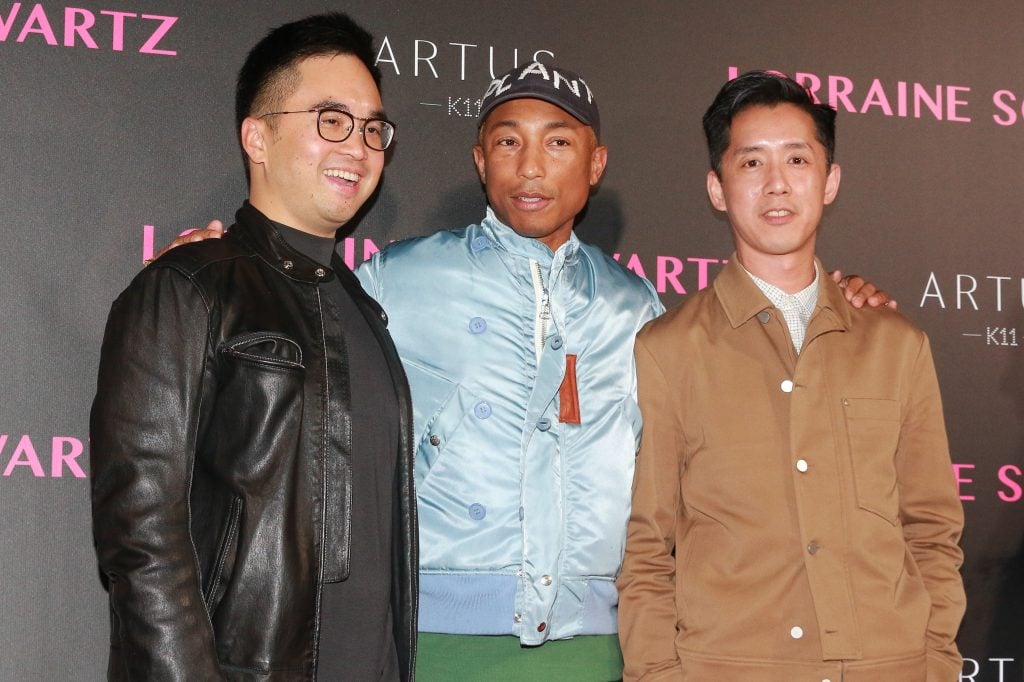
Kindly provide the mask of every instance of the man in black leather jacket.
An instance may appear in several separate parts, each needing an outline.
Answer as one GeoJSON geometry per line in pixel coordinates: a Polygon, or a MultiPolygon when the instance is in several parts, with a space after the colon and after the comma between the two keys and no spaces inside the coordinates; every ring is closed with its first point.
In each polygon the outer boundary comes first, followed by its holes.
{"type": "Polygon", "coordinates": [[[411,446],[411,408],[405,376],[386,327],[386,316],[334,253],[334,232],[354,215],[376,187],[395,128],[384,116],[370,36],[342,14],[315,16],[274,30],[252,50],[240,74],[235,108],[251,191],[225,238],[175,249],[144,269],[113,305],[106,329],[91,424],[93,527],[100,567],[109,585],[111,615],[110,680],[412,680],[415,670],[417,539],[411,446]]]}

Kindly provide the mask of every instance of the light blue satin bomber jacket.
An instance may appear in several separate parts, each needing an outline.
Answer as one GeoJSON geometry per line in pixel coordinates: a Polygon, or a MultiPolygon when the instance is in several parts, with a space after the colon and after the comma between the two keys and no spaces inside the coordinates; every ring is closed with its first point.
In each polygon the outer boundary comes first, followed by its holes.
{"type": "Polygon", "coordinates": [[[616,576],[622,560],[635,458],[641,428],[632,351],[635,333],[664,310],[651,284],[623,268],[596,247],[580,243],[575,234],[554,253],[538,240],[519,236],[488,209],[482,224],[391,244],[358,269],[359,280],[389,315],[389,328],[407,372],[413,396],[421,563],[419,629],[430,633],[515,635],[527,646],[583,634],[616,633],[616,576]],[[579,424],[560,421],[560,387],[571,355],[575,355],[579,424]]]}

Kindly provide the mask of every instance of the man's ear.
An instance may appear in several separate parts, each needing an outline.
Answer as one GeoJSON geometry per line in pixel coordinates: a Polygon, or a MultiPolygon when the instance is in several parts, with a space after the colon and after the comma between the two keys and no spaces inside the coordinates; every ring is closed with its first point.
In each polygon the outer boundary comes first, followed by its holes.
{"type": "Polygon", "coordinates": [[[243,120],[240,130],[240,138],[242,147],[252,163],[261,164],[266,160],[266,143],[268,131],[266,123],[253,117],[248,117],[243,120]]]}
{"type": "Polygon", "coordinates": [[[831,204],[837,196],[841,177],[841,169],[838,164],[832,163],[826,179],[824,202],[825,205],[831,204]]]}
{"type": "Polygon", "coordinates": [[[483,149],[481,145],[475,144],[472,149],[474,162],[481,182],[486,185],[486,174],[485,157],[483,149]]]}
{"type": "Polygon", "coordinates": [[[607,163],[607,147],[604,145],[597,145],[594,149],[591,156],[590,171],[590,184],[592,187],[597,185],[604,173],[607,163]]]}
{"type": "Polygon", "coordinates": [[[710,170],[707,175],[707,192],[712,205],[716,209],[724,212],[728,210],[724,198],[724,194],[720,179],[718,175],[714,170],[710,170]]]}

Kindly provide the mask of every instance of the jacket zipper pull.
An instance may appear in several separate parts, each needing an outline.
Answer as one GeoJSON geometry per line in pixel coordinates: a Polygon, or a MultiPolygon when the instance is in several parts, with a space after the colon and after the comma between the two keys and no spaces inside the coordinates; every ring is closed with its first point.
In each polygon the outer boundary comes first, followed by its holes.
{"type": "Polygon", "coordinates": [[[540,263],[530,258],[530,266],[533,282],[535,297],[535,316],[534,339],[536,360],[539,366],[540,359],[546,339],[551,316],[549,300],[549,293],[544,283],[540,263]]]}

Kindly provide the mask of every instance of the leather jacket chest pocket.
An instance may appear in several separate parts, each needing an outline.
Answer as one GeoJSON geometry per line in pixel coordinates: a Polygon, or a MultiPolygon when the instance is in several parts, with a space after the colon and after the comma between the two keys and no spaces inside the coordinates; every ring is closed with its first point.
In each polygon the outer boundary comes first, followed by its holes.
{"type": "Polygon", "coordinates": [[[296,341],[278,332],[252,332],[224,340],[218,350],[220,364],[215,412],[219,415],[210,421],[223,426],[208,434],[214,455],[212,466],[221,469],[226,479],[258,485],[284,473],[283,467],[291,467],[300,442],[305,376],[302,348],[296,341]]]}
{"type": "Polygon", "coordinates": [[[262,365],[268,368],[304,369],[301,346],[291,338],[275,332],[251,332],[241,335],[225,339],[219,349],[222,354],[240,361],[253,363],[258,366],[262,365]]]}
{"type": "Polygon", "coordinates": [[[874,513],[894,525],[898,523],[899,501],[895,460],[900,432],[900,413],[898,401],[889,399],[843,398],[843,403],[856,496],[860,508],[874,513]]]}

